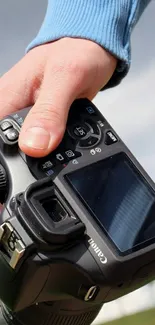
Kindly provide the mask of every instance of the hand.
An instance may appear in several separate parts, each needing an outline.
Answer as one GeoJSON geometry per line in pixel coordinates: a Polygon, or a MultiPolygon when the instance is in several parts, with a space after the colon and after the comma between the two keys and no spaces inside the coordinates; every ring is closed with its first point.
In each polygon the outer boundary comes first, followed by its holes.
{"type": "Polygon", "coordinates": [[[26,154],[36,157],[41,157],[46,155],[57,147],[61,141],[64,134],[69,110],[72,103],[75,99],[85,97],[92,100],[97,93],[110,79],[116,67],[117,61],[112,55],[95,43],[89,40],[68,38],[63,39],[34,48],[27,54],[8,72],[0,79],[0,118],[28,106],[33,105],[33,106],[26,118],[22,127],[19,139],[19,146],[26,154]]]}

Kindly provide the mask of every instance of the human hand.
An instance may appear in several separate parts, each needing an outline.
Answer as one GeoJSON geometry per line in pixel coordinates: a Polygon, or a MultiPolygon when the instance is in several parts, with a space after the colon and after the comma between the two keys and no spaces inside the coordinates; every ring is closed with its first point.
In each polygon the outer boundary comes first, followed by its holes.
{"type": "Polygon", "coordinates": [[[100,89],[109,81],[116,67],[117,59],[97,44],[89,40],[68,38],[64,38],[57,41],[40,46],[33,49],[27,54],[8,72],[0,79],[0,118],[28,106],[33,106],[26,118],[22,127],[19,138],[19,146],[26,154],[36,157],[42,157],[46,155],[56,148],[61,141],[64,134],[69,110],[73,101],[78,98],[87,98],[92,100],[100,89]]]}

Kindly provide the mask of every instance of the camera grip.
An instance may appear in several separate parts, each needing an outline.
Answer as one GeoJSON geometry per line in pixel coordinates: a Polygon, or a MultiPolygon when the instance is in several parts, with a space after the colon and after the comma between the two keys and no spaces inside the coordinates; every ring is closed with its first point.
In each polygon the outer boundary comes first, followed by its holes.
{"type": "Polygon", "coordinates": [[[3,314],[7,324],[12,325],[35,325],[33,324],[42,325],[90,325],[94,321],[102,307],[102,304],[96,305],[91,306],[86,303],[75,300],[71,300],[67,301],[62,301],[46,303],[41,303],[37,305],[34,305],[20,312],[15,314],[10,314],[4,307],[3,314]]]}

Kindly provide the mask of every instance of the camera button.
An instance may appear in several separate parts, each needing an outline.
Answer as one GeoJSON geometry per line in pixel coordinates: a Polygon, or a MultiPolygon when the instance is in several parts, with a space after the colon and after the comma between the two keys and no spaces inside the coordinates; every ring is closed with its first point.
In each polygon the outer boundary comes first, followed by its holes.
{"type": "Polygon", "coordinates": [[[17,130],[13,128],[12,128],[9,130],[8,131],[6,135],[7,140],[11,141],[12,142],[17,141],[15,140],[19,140],[18,139],[19,134],[17,130]]]}
{"type": "Polygon", "coordinates": [[[66,161],[64,154],[59,152],[55,154],[55,158],[58,163],[65,163],[65,159],[66,161]]]}
{"type": "Polygon", "coordinates": [[[117,138],[112,131],[108,131],[106,132],[105,143],[107,145],[111,145],[117,142],[119,140],[117,138]]]}
{"type": "Polygon", "coordinates": [[[54,166],[53,162],[49,160],[43,160],[40,165],[41,170],[43,171],[47,171],[52,170],[50,169],[54,167],[54,166]]]}
{"type": "Polygon", "coordinates": [[[81,153],[80,153],[76,151],[70,150],[71,149],[65,151],[66,160],[67,159],[68,161],[72,160],[81,156],[81,153]]]}
{"type": "Polygon", "coordinates": [[[89,129],[86,128],[86,126],[80,125],[76,125],[73,130],[74,135],[79,138],[82,138],[86,136],[89,130],[89,129]]]}
{"type": "Polygon", "coordinates": [[[90,135],[90,137],[84,140],[81,140],[79,143],[79,147],[83,148],[85,147],[87,147],[85,148],[90,147],[96,144],[97,142],[98,144],[99,138],[97,137],[92,137],[94,136],[91,137],[90,135]]]}
{"type": "Polygon", "coordinates": [[[87,122],[90,126],[90,130],[91,134],[100,135],[101,132],[99,126],[91,120],[89,119],[90,120],[86,120],[86,124],[87,122]]]}
{"type": "Polygon", "coordinates": [[[91,126],[87,124],[84,121],[84,123],[79,121],[78,123],[71,125],[68,127],[68,132],[69,134],[72,138],[78,140],[76,139],[81,139],[86,137],[90,132],[91,128],[91,126]]]}
{"type": "Polygon", "coordinates": [[[86,110],[89,115],[94,115],[92,116],[96,115],[96,111],[95,111],[94,107],[90,106],[88,106],[87,105],[86,110]]]}
{"type": "Polygon", "coordinates": [[[65,153],[66,158],[70,160],[70,159],[74,159],[75,157],[75,152],[69,149],[70,150],[66,150],[65,153]]]}
{"type": "Polygon", "coordinates": [[[1,123],[3,124],[0,125],[0,127],[2,131],[6,131],[7,129],[12,128],[12,125],[9,121],[5,121],[1,123]]]}

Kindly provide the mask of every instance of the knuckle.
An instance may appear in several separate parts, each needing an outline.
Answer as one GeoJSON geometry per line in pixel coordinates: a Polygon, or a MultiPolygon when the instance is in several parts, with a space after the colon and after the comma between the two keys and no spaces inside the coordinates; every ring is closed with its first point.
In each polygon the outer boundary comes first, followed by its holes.
{"type": "MultiPolygon", "coordinates": [[[[46,75],[49,81],[48,82],[48,87],[46,82],[46,85],[50,91],[51,87],[54,83],[55,90],[57,86],[59,91],[64,84],[64,83],[69,84],[76,94],[84,83],[85,84],[88,79],[89,79],[90,69],[91,68],[89,64],[88,63],[87,57],[84,57],[84,55],[77,55],[71,58],[71,54],[68,58],[65,54],[63,58],[59,56],[57,59],[52,62],[50,60],[46,68],[46,75]]],[[[44,84],[42,84],[41,90],[44,88],[44,84]]]]}
{"type": "Polygon", "coordinates": [[[59,60],[52,65],[51,69],[54,74],[61,74],[65,76],[68,76],[77,80],[82,80],[87,75],[88,75],[89,70],[89,66],[87,62],[86,58],[78,57],[73,58],[64,58],[63,60],[59,60]]]}
{"type": "Polygon", "coordinates": [[[66,79],[70,79],[70,80],[72,83],[72,88],[74,89],[75,93],[78,93],[81,88],[83,84],[85,84],[88,78],[89,73],[89,69],[88,65],[85,60],[80,59],[76,58],[78,59],[75,58],[75,60],[71,60],[65,64],[64,68],[65,68],[66,79]]]}
{"type": "Polygon", "coordinates": [[[81,59],[79,60],[75,60],[67,63],[66,66],[66,71],[70,74],[81,77],[82,79],[84,75],[85,77],[85,73],[86,75],[88,71],[88,67],[85,60],[81,60],[81,59]]]}

